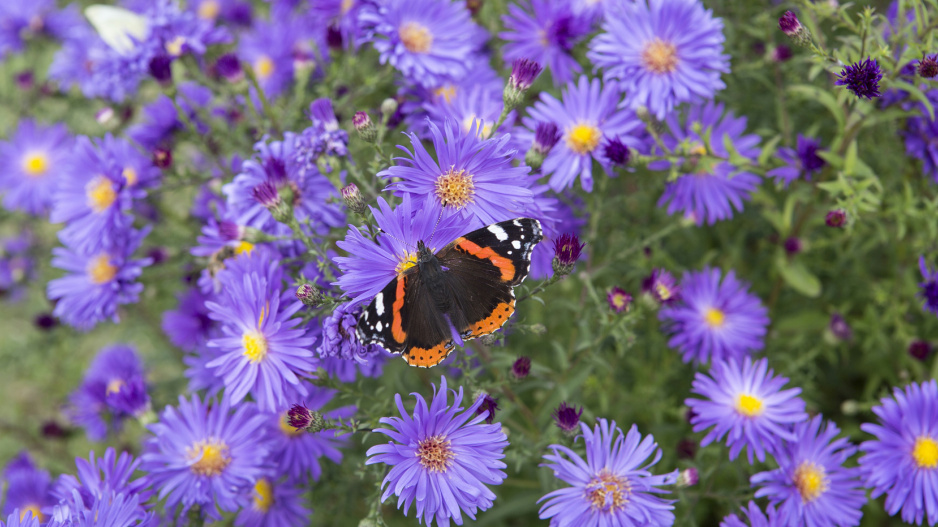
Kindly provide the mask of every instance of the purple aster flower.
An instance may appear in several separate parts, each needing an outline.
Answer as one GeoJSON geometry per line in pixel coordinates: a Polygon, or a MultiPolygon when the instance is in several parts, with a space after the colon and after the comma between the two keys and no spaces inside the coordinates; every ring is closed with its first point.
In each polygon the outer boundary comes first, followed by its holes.
{"type": "MultiPolygon", "coordinates": [[[[746,118],[736,118],[729,110],[724,114],[723,105],[709,102],[705,105],[691,106],[682,126],[674,113],[666,120],[671,131],[662,138],[663,143],[672,151],[680,145],[690,143],[690,155],[707,155],[696,161],[696,168],[692,173],[683,175],[675,181],[668,183],[658,203],[659,208],[666,205],[669,215],[680,211],[700,225],[705,222],[711,225],[717,221],[731,218],[736,210],[742,210],[744,200],[749,198],[761,181],[758,175],[737,168],[729,162],[730,153],[725,144],[730,143],[738,154],[754,163],[759,153],[759,137],[755,135],[745,135],[746,118]],[[704,139],[709,131],[709,145],[704,139]],[[701,132],[694,131],[698,126],[701,132]]],[[[649,168],[661,170],[672,166],[668,160],[649,163],[649,168]]]]}
{"type": "Polygon", "coordinates": [[[80,330],[88,330],[103,320],[118,321],[117,307],[124,304],[135,303],[144,286],[136,281],[145,266],[152,262],[149,258],[131,259],[131,255],[137,248],[149,230],[137,231],[124,231],[124,239],[114,240],[114,245],[103,250],[88,252],[68,246],[53,248],[52,266],[67,271],[65,276],[51,280],[46,289],[48,298],[56,302],[53,314],[62,321],[80,330]]]}
{"type": "Polygon", "coordinates": [[[561,101],[545,92],[529,111],[529,116],[522,120],[531,135],[539,123],[555,123],[563,135],[561,139],[545,158],[541,171],[552,176],[548,182],[552,188],[558,191],[572,186],[578,175],[583,189],[590,192],[593,184],[593,159],[608,169],[608,159],[603,156],[601,147],[604,137],[616,137],[626,146],[639,149],[643,144],[636,136],[643,125],[631,110],[617,110],[622,93],[612,84],[602,85],[599,79],[590,79],[584,75],[576,83],[570,82],[563,88],[561,101]]]}
{"type": "Polygon", "coordinates": [[[76,458],[77,477],[70,474],[61,475],[55,485],[53,492],[60,502],[68,502],[82,510],[93,509],[96,500],[104,499],[117,491],[128,497],[138,496],[141,503],[138,508],[139,515],[143,516],[146,512],[143,502],[147,501],[152,494],[149,479],[145,476],[134,479],[131,478],[140,465],[140,461],[127,452],[122,452],[118,456],[114,448],[108,447],[103,457],[97,458],[92,450],[88,459],[76,458]],[[72,499],[77,495],[79,499],[72,499]]]}
{"type": "Polygon", "coordinates": [[[463,224],[463,229],[467,231],[497,222],[518,217],[531,205],[532,193],[528,186],[528,166],[511,166],[515,151],[504,148],[510,138],[504,135],[494,139],[483,139],[477,131],[479,124],[475,122],[470,132],[463,132],[456,123],[447,120],[442,130],[434,123],[429,124],[436,157],[431,156],[415,134],[409,134],[413,152],[399,146],[408,156],[396,159],[403,164],[390,167],[378,173],[378,177],[401,178],[398,182],[391,183],[387,188],[412,197],[416,207],[432,208],[438,205],[458,213],[469,225],[463,224]]]}
{"type": "Polygon", "coordinates": [[[252,12],[253,8],[250,3],[240,0],[201,0],[196,2],[192,2],[188,4],[198,17],[199,19],[226,23],[233,26],[247,27],[251,26],[253,16],[252,12]]]}
{"type": "Polygon", "coordinates": [[[48,35],[58,39],[66,38],[73,28],[82,23],[81,16],[75,6],[71,5],[63,9],[57,8],[55,0],[10,0],[0,5],[0,58],[11,52],[21,52],[25,47],[26,40],[40,34],[48,35]]]}
{"type": "Polygon", "coordinates": [[[7,527],[40,527],[40,521],[37,517],[33,515],[32,511],[27,510],[21,511],[16,509],[8,515],[5,523],[0,522],[0,525],[7,527]]]}
{"type": "MultiPolygon", "coordinates": [[[[285,474],[294,482],[318,481],[322,475],[321,459],[327,459],[336,464],[342,463],[343,455],[340,448],[347,446],[349,435],[333,429],[311,432],[293,427],[288,420],[288,411],[267,415],[266,440],[277,474],[285,474]]],[[[327,411],[322,409],[332,401],[336,391],[307,385],[308,394],[302,398],[306,410],[321,412],[325,419],[347,419],[355,414],[355,406],[347,406],[327,411]]]]}
{"type": "Polygon", "coordinates": [[[340,36],[343,44],[348,48],[357,49],[362,37],[359,19],[359,14],[366,2],[362,0],[319,0],[310,4],[310,20],[327,21],[328,26],[340,36]]]}
{"type": "Polygon", "coordinates": [[[817,138],[808,137],[798,134],[796,149],[784,147],[779,149],[776,156],[787,165],[766,172],[767,177],[773,177],[787,186],[791,182],[802,177],[810,181],[812,176],[817,174],[826,165],[826,161],[816,154],[820,149],[820,142],[817,138]]]}
{"type": "Polygon", "coordinates": [[[819,415],[812,419],[795,424],[793,430],[795,440],[784,442],[774,455],[779,468],[753,475],[750,479],[752,485],[760,487],[755,493],[755,497],[768,497],[770,505],[776,506],[783,525],[834,525],[841,527],[858,525],[862,514],[861,508],[867,500],[859,478],[861,469],[843,467],[844,462],[857,450],[846,438],[837,438],[839,430],[835,424],[829,421],[822,427],[823,417],[819,415]]]}
{"type": "Polygon", "coordinates": [[[754,362],[747,356],[741,364],[731,357],[728,361],[715,361],[708,375],[698,372],[693,383],[692,393],[702,396],[707,399],[688,399],[684,402],[694,414],[691,420],[695,433],[710,429],[701,442],[702,447],[726,437],[730,460],[735,459],[743,449],[747,449],[749,464],[753,463],[754,454],[759,461],[765,461],[765,452],[773,453],[781,440],[795,440],[790,428],[792,424],[806,420],[805,404],[798,396],[801,392],[800,388],[782,389],[789,379],[775,375],[768,367],[767,358],[754,362]]]}
{"type": "Polygon", "coordinates": [[[545,502],[538,513],[541,519],[550,519],[551,527],[574,525],[671,525],[674,521],[672,500],[665,500],[656,495],[668,492],[656,487],[676,483],[678,471],[663,475],[652,475],[648,469],[659,461],[662,454],[651,435],[642,437],[634,424],[626,435],[612,422],[599,418],[593,430],[584,423],[580,424],[587,454],[585,462],[574,450],[562,445],[549,445],[554,453],[543,456],[549,462],[541,465],[553,470],[554,476],[570,485],[546,494],[538,502],[545,502]],[[650,456],[654,457],[643,466],[650,456]]]}
{"type": "Polygon", "coordinates": [[[862,60],[852,65],[844,67],[839,75],[834,85],[845,86],[859,98],[865,97],[869,99],[880,96],[879,87],[879,81],[882,79],[883,75],[876,60],[872,60],[868,57],[865,61],[862,60]]]}
{"type": "Polygon", "coordinates": [[[351,302],[355,304],[368,300],[377,294],[401,272],[416,264],[416,249],[418,241],[425,241],[434,253],[466,231],[458,215],[442,213],[439,205],[432,203],[428,206],[416,208],[409,196],[405,194],[403,202],[393,210],[383,197],[377,197],[378,208],[371,208],[376,223],[381,232],[375,242],[357,227],[350,226],[344,241],[337,242],[338,246],[348,253],[349,257],[337,257],[333,260],[342,272],[335,283],[347,294],[352,296],[351,302]]]}
{"type": "Polygon", "coordinates": [[[841,209],[836,209],[828,212],[825,217],[825,224],[829,227],[838,228],[842,228],[846,224],[847,220],[847,216],[845,211],[841,209]]]}
{"type": "Polygon", "coordinates": [[[918,295],[925,300],[923,307],[926,310],[938,315],[938,272],[927,265],[924,256],[920,256],[919,265],[924,281],[918,285],[921,289],[918,295]]]}
{"type": "Polygon", "coordinates": [[[263,474],[268,448],[266,444],[257,440],[262,436],[266,418],[253,404],[241,403],[232,412],[227,399],[203,402],[196,394],[191,401],[180,396],[178,408],[167,406],[160,416],[160,421],[147,427],[155,436],[146,440],[141,458],[141,468],[159,490],[159,499],[166,499],[166,511],[174,511],[182,503],[182,515],[196,504],[209,519],[220,520],[219,510],[234,511],[241,507],[242,497],[263,474]]]}
{"type": "Polygon", "coordinates": [[[607,300],[610,307],[615,313],[621,313],[626,312],[630,309],[632,301],[632,296],[628,292],[617,286],[616,286],[611,289],[607,295],[607,300]]]}
{"type": "Polygon", "coordinates": [[[378,428],[373,431],[389,436],[393,441],[369,448],[366,464],[383,463],[391,467],[381,486],[386,488],[381,498],[382,502],[394,493],[398,498],[398,507],[407,512],[416,500],[418,520],[429,525],[435,520],[438,525],[448,525],[450,519],[462,525],[462,512],[474,520],[478,510],[486,510],[491,507],[496,496],[486,485],[499,485],[507,476],[503,470],[506,466],[501,460],[508,442],[500,424],[482,424],[486,414],[476,415],[476,411],[484,399],[479,398],[465,411],[460,405],[463,399],[463,387],[459,388],[452,405],[447,404],[449,392],[445,376],[441,378],[439,390],[434,389],[434,395],[429,407],[424,399],[415,392],[416,404],[413,417],[406,412],[400,394],[394,396],[401,417],[381,417],[380,422],[392,428],[378,428]]]}
{"type": "Polygon", "coordinates": [[[252,67],[261,88],[267,97],[274,98],[281,94],[294,80],[294,53],[299,46],[304,33],[297,24],[281,20],[276,23],[264,21],[256,22],[250,31],[244,33],[239,37],[238,56],[252,67]]]}
{"type": "Polygon", "coordinates": [[[296,300],[292,292],[283,287],[283,270],[280,263],[260,250],[234,258],[218,276],[222,288],[215,301],[206,302],[211,318],[220,322],[221,335],[208,341],[207,346],[221,349],[221,353],[206,365],[223,378],[227,388],[226,395],[233,405],[250,393],[264,411],[276,411],[289,405],[294,395],[305,396],[306,392],[297,376],[315,369],[315,361],[309,348],[314,340],[306,336],[304,329],[297,327],[300,319],[290,321],[294,314],[302,308],[302,303],[296,300]]]}
{"type": "Polygon", "coordinates": [[[37,267],[32,255],[35,250],[35,241],[32,232],[24,229],[18,236],[0,238],[0,296],[9,302],[21,300],[26,294],[26,286],[35,278],[37,267]]]}
{"type": "Polygon", "coordinates": [[[68,413],[73,422],[84,427],[89,438],[94,441],[101,441],[105,438],[109,429],[118,430],[125,418],[139,417],[150,410],[150,402],[146,387],[143,364],[135,349],[131,346],[119,344],[102,349],[88,368],[81,386],[71,394],[68,413]]]}
{"type": "MultiPolygon", "coordinates": [[[[531,260],[530,277],[534,279],[541,279],[549,277],[556,271],[554,261],[558,255],[555,251],[555,247],[559,240],[565,235],[576,237],[586,222],[586,214],[581,202],[576,196],[569,192],[562,199],[546,185],[537,185],[532,189],[535,193],[534,200],[534,207],[529,216],[539,220],[543,228],[544,238],[534,249],[531,260]]],[[[572,272],[573,265],[586,254],[579,251],[577,254],[563,255],[571,257],[569,271],[572,272]]],[[[561,270],[566,272],[568,268],[563,266],[561,270]]],[[[557,263],[563,264],[569,260],[565,260],[557,263]]]]}
{"type": "MultiPolygon", "coordinates": [[[[938,118],[932,119],[922,102],[917,103],[904,105],[903,108],[907,110],[915,110],[917,114],[907,119],[905,129],[900,132],[905,140],[905,149],[907,154],[922,161],[923,170],[938,184],[938,118]]],[[[925,96],[933,106],[938,103],[938,89],[932,89],[925,92],[925,96]]]]}
{"type": "Polygon", "coordinates": [[[925,55],[919,63],[917,67],[917,72],[921,78],[933,78],[938,76],[938,55],[930,55],[932,56],[925,55]]]}
{"type": "Polygon", "coordinates": [[[582,69],[572,55],[572,48],[591,30],[588,18],[573,15],[572,8],[568,3],[549,0],[532,0],[523,7],[513,3],[508,6],[508,14],[501,16],[506,30],[498,35],[507,42],[503,48],[503,57],[505,61],[521,59],[533,60],[550,70],[555,84],[563,84],[572,80],[574,73],[579,73],[582,69]]]}
{"type": "Polygon", "coordinates": [[[737,279],[733,270],[723,276],[719,269],[706,268],[699,272],[689,272],[681,281],[681,303],[663,308],[659,313],[659,318],[671,335],[668,345],[681,351],[684,362],[696,361],[703,362],[735,358],[739,360],[753,351],[762,349],[769,320],[766,309],[757,297],[748,292],[748,284],[737,279]]]}
{"type": "Polygon", "coordinates": [[[575,234],[569,233],[565,233],[555,239],[553,247],[555,256],[561,266],[573,266],[580,258],[582,250],[587,243],[580,243],[580,238],[575,234]]]}
{"type": "Polygon", "coordinates": [[[326,202],[339,197],[335,187],[315,166],[301,161],[295,156],[302,145],[300,136],[288,132],[282,141],[258,142],[255,146],[256,157],[243,162],[240,173],[222,189],[226,196],[230,214],[234,222],[240,225],[253,227],[273,235],[290,235],[290,228],[278,222],[267,208],[254,197],[254,190],[265,182],[278,189],[289,187],[293,196],[291,207],[297,219],[302,223],[309,218],[313,234],[321,234],[344,223],[345,219],[339,205],[326,202]]]}
{"type": "Polygon", "coordinates": [[[663,119],[679,104],[696,100],[711,100],[716,92],[726,87],[719,75],[729,72],[729,56],[723,53],[723,22],[696,0],[642,0],[634,2],[613,2],[607,9],[602,33],[591,41],[587,56],[597,68],[605,70],[604,79],[608,82],[615,80],[619,82],[621,91],[628,95],[623,104],[634,110],[643,106],[659,119],[663,119]]]}
{"type": "Polygon", "coordinates": [[[580,424],[580,418],[583,411],[582,407],[577,408],[575,405],[569,405],[563,400],[552,414],[556,426],[565,432],[570,433],[574,432],[580,424]]]}
{"type": "Polygon", "coordinates": [[[389,63],[402,73],[409,81],[428,87],[435,87],[447,81],[459,80],[471,72],[467,67],[470,57],[479,49],[487,37],[486,33],[473,22],[467,9],[463,3],[446,0],[413,0],[405,3],[391,0],[379,0],[372,3],[367,3],[358,16],[365,32],[365,40],[370,41],[379,53],[381,64],[389,63]]]}
{"type": "MultiPolygon", "coordinates": [[[[492,134],[492,128],[500,116],[504,107],[503,96],[483,85],[474,85],[470,87],[464,87],[461,95],[449,102],[442,98],[431,104],[425,104],[424,107],[429,118],[422,125],[426,132],[417,136],[434,140],[433,130],[437,123],[446,123],[453,120],[458,124],[462,134],[467,135],[473,132],[482,139],[489,139],[492,134]]],[[[513,136],[504,141],[502,150],[517,149],[517,139],[513,136]]],[[[516,114],[512,110],[506,118],[505,123],[513,122],[516,114]]],[[[503,124],[502,133],[509,127],[503,124]]]]}
{"type": "Polygon", "coordinates": [[[670,305],[680,300],[682,292],[680,286],[672,274],[668,271],[664,269],[654,269],[651,274],[647,278],[643,280],[642,287],[643,292],[650,294],[657,303],[664,305],[670,305]]]}
{"type": "Polygon", "coordinates": [[[70,498],[61,502],[56,506],[53,519],[47,526],[52,527],[154,527],[158,520],[153,512],[144,512],[140,504],[141,498],[136,495],[128,495],[122,492],[110,492],[103,496],[96,498],[90,506],[85,506],[80,495],[76,491],[70,498]]]}
{"type": "Polygon", "coordinates": [[[796,35],[801,31],[803,27],[795,14],[791,11],[786,11],[779,19],[779,27],[785,35],[792,37],[796,35]]]}
{"type": "MultiPolygon", "coordinates": [[[[177,109],[172,99],[165,95],[162,95],[142,109],[147,121],[130,127],[126,134],[145,149],[151,151],[159,147],[172,146],[172,135],[186,127],[180,120],[177,109]]],[[[195,107],[207,108],[212,99],[211,90],[197,84],[187,82],[179,85],[176,102],[185,113],[188,119],[195,124],[198,131],[203,134],[208,133],[210,128],[199,120],[195,107]]]]}
{"type": "Polygon", "coordinates": [[[277,480],[272,477],[261,477],[255,483],[251,493],[251,504],[243,507],[236,517],[234,523],[235,527],[263,527],[270,526],[301,527],[309,524],[311,511],[304,506],[304,494],[309,490],[302,483],[288,479],[277,480]]]}
{"type": "Polygon", "coordinates": [[[52,491],[52,480],[49,472],[36,467],[28,453],[23,452],[11,460],[2,473],[6,483],[6,496],[3,508],[3,516],[8,516],[18,510],[21,518],[29,513],[44,523],[56,501],[52,491]]]}
{"type": "Polygon", "coordinates": [[[366,364],[376,360],[380,361],[387,355],[380,346],[374,344],[364,345],[359,341],[356,335],[357,322],[362,310],[363,304],[354,304],[350,302],[337,306],[329,316],[322,318],[322,330],[323,338],[317,351],[322,358],[334,357],[339,359],[355,361],[361,364],[366,364]]]}
{"type": "Polygon", "coordinates": [[[209,310],[204,304],[211,298],[197,288],[191,288],[177,296],[179,304],[177,309],[164,312],[162,320],[162,328],[172,344],[187,351],[193,351],[204,344],[209,340],[211,331],[215,326],[209,315],[209,310]]]}
{"type": "MultiPolygon", "coordinates": [[[[310,106],[310,114],[312,126],[306,129],[297,136],[293,157],[294,162],[300,167],[300,175],[305,177],[307,172],[315,172],[317,160],[322,156],[344,157],[348,156],[348,147],[349,137],[347,132],[339,127],[338,121],[334,113],[331,100],[327,98],[321,98],[312,102],[310,106]]],[[[327,171],[331,171],[331,165],[326,162],[327,171]]]]}
{"type": "Polygon", "coordinates": [[[775,527],[783,525],[779,520],[778,514],[772,505],[766,506],[766,513],[764,513],[755,502],[750,501],[746,507],[742,509],[745,516],[748,521],[744,522],[735,513],[724,518],[719,527],[775,527]]]}
{"type": "Polygon", "coordinates": [[[932,379],[925,382],[894,389],[893,396],[881,399],[881,405],[871,408],[879,419],[878,424],[865,423],[860,426],[862,430],[872,435],[875,439],[863,442],[859,448],[865,453],[859,460],[866,486],[873,489],[872,495],[874,499],[886,493],[885,507],[890,516],[901,512],[902,522],[920,524],[924,520],[930,525],[938,524],[938,383],[932,379]]]}
{"type": "Polygon", "coordinates": [[[4,192],[3,206],[9,210],[20,210],[33,215],[44,215],[52,206],[54,196],[62,173],[71,154],[72,140],[64,125],[42,126],[29,119],[24,119],[19,124],[16,130],[8,141],[0,142],[0,184],[0,191],[4,192]]]}

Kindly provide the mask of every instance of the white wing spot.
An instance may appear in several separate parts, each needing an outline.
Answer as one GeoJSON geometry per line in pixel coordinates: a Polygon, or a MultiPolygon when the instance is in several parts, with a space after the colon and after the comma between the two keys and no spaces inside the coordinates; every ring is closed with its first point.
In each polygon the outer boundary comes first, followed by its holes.
{"type": "Polygon", "coordinates": [[[521,248],[521,244],[519,240],[515,240],[511,242],[513,248],[515,249],[519,249],[521,248]]]}
{"type": "Polygon", "coordinates": [[[375,310],[378,316],[383,316],[384,312],[383,293],[378,293],[374,300],[375,306],[375,310]]]}
{"type": "Polygon", "coordinates": [[[375,325],[375,329],[380,332],[381,331],[383,330],[383,326],[381,322],[380,321],[375,325]]]}
{"type": "Polygon", "coordinates": [[[513,225],[520,227],[521,225],[520,221],[518,220],[514,220],[513,223],[513,225]]]}
{"type": "Polygon", "coordinates": [[[511,251],[507,251],[508,256],[509,255],[513,254],[513,252],[511,251]]]}
{"type": "Polygon", "coordinates": [[[498,241],[504,241],[508,239],[508,235],[505,230],[498,225],[494,224],[489,226],[487,230],[495,235],[498,241]]]}

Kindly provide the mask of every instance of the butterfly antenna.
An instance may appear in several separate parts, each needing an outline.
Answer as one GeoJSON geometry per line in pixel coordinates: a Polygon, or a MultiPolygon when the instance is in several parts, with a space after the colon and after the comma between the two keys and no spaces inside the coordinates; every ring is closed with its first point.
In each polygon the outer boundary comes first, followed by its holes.
{"type": "Polygon", "coordinates": [[[434,236],[439,224],[441,221],[443,213],[443,209],[441,208],[438,218],[434,226],[433,230],[429,239],[426,243],[427,243],[428,247],[434,236]]]}

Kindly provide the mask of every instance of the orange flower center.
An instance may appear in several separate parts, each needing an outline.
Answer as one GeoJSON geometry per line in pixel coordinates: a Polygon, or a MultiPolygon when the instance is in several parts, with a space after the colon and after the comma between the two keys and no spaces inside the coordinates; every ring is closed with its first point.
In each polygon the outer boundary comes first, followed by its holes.
{"type": "Polygon", "coordinates": [[[217,476],[231,463],[231,459],[228,453],[228,447],[224,442],[214,439],[209,439],[197,442],[187,449],[188,458],[195,461],[190,467],[191,472],[197,475],[204,476],[217,476]]]}
{"type": "Polygon", "coordinates": [[[642,62],[647,69],[657,74],[663,74],[672,72],[677,68],[678,62],[677,51],[675,46],[658,38],[656,38],[647,43],[641,55],[642,62]]]}
{"type": "Polygon", "coordinates": [[[612,474],[609,470],[604,468],[591,481],[586,487],[587,497],[593,509],[605,511],[615,511],[625,506],[629,501],[629,497],[631,493],[631,488],[627,479],[612,474]]]}
{"type": "Polygon", "coordinates": [[[455,457],[455,454],[450,447],[450,441],[439,435],[427,438],[419,442],[416,454],[421,465],[431,472],[446,472],[455,457]]]}
{"type": "Polygon", "coordinates": [[[425,53],[429,52],[433,41],[433,37],[428,28],[416,22],[405,22],[399,29],[399,36],[406,49],[413,53],[425,53]]]}

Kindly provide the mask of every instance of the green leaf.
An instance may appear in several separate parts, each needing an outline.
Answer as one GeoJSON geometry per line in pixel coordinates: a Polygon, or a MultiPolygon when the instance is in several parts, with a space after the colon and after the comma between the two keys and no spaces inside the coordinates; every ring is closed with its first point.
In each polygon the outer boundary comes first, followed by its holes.
{"type": "Polygon", "coordinates": [[[795,85],[788,88],[793,95],[804,97],[803,98],[816,101],[825,106],[837,122],[837,128],[841,130],[845,129],[845,124],[846,120],[844,110],[831,93],[818,87],[810,85],[795,85]]]}
{"type": "Polygon", "coordinates": [[[821,292],[821,285],[820,280],[807,269],[801,261],[797,260],[788,260],[784,254],[780,253],[776,259],[776,265],[784,281],[794,289],[803,295],[811,298],[815,298],[819,296],[821,292]]]}
{"type": "Polygon", "coordinates": [[[855,174],[857,164],[858,152],[857,142],[854,140],[849,145],[846,153],[844,165],[844,171],[847,175],[851,175],[855,174]]]}

